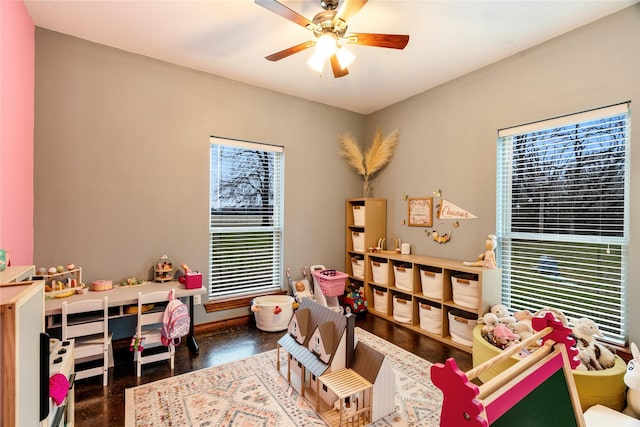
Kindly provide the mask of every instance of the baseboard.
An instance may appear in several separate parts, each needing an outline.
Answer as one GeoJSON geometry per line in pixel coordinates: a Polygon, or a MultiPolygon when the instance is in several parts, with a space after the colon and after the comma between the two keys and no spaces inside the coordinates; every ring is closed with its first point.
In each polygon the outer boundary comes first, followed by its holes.
{"type": "MultiPolygon", "coordinates": [[[[218,331],[235,327],[246,326],[253,324],[255,318],[251,315],[244,315],[233,318],[215,321],[194,325],[194,334],[207,333],[214,333],[218,331]]],[[[131,338],[123,338],[121,339],[113,340],[112,345],[114,349],[130,348],[131,338]]]]}
{"type": "Polygon", "coordinates": [[[245,326],[250,324],[253,320],[253,316],[249,315],[242,315],[234,318],[210,322],[194,325],[194,333],[197,334],[207,332],[215,332],[223,329],[227,329],[232,327],[245,326]]]}

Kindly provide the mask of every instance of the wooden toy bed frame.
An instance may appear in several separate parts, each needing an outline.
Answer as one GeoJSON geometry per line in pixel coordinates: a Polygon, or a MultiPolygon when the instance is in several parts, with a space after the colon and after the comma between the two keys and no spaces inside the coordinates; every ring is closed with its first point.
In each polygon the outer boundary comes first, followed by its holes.
{"type": "Polygon", "coordinates": [[[571,330],[563,325],[550,312],[545,317],[533,318],[532,326],[537,333],[517,345],[505,350],[500,354],[465,373],[459,370],[454,359],[450,358],[443,364],[434,364],[431,369],[432,382],[442,390],[444,396],[440,427],[535,426],[545,427],[552,425],[567,427],[584,427],[585,423],[571,370],[578,365],[577,351],[573,346],[575,342],[570,336],[571,330]],[[480,387],[471,381],[484,371],[519,352],[540,339],[544,341],[538,349],[480,387]]]}

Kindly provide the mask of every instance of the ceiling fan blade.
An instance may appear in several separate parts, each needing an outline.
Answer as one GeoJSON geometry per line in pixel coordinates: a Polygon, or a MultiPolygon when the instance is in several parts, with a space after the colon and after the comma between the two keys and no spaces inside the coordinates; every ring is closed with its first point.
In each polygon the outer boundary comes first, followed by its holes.
{"type": "Polygon", "coordinates": [[[255,3],[285,18],[301,26],[306,28],[313,27],[313,23],[303,16],[292,10],[275,0],[255,0],[255,3]]]}
{"type": "Polygon", "coordinates": [[[362,45],[380,47],[399,49],[404,49],[408,43],[409,39],[409,35],[380,34],[360,33],[350,33],[346,35],[347,43],[362,45]]]}
{"type": "Polygon", "coordinates": [[[281,59],[285,58],[291,55],[312,47],[316,45],[315,41],[307,41],[275,53],[265,57],[266,59],[272,61],[277,61],[281,59]]]}
{"type": "Polygon", "coordinates": [[[341,68],[337,57],[336,54],[332,54],[330,58],[330,62],[333,73],[335,78],[337,78],[345,76],[349,73],[347,68],[341,68]]]}
{"type": "Polygon", "coordinates": [[[368,0],[343,0],[343,4],[339,9],[334,20],[334,26],[338,19],[346,22],[348,20],[353,16],[359,12],[362,7],[366,4],[368,0]]]}

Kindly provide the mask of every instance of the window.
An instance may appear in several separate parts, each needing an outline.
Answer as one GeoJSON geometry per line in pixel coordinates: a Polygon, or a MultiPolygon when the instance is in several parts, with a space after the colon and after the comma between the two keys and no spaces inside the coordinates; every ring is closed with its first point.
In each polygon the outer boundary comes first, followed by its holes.
{"type": "Polygon", "coordinates": [[[497,225],[499,241],[498,256],[503,269],[502,302],[513,310],[537,310],[543,307],[553,307],[562,310],[568,318],[588,317],[596,322],[605,337],[611,342],[623,344],[627,336],[626,295],[628,257],[629,201],[629,107],[627,103],[500,131],[498,136],[497,225]]]}
{"type": "Polygon", "coordinates": [[[282,147],[271,146],[234,140],[212,137],[210,151],[210,271],[209,298],[214,299],[247,296],[281,289],[282,253],[283,169],[284,155],[282,147]]]}

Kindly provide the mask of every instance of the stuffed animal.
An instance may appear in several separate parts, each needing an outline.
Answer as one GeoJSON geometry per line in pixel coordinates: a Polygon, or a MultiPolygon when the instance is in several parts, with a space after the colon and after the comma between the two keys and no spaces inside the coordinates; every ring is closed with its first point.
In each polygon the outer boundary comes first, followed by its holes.
{"type": "Polygon", "coordinates": [[[631,343],[631,348],[633,359],[628,362],[626,372],[624,376],[624,382],[628,389],[626,399],[627,404],[623,412],[627,415],[637,418],[640,418],[640,352],[635,343],[631,343]]]}
{"type": "Polygon", "coordinates": [[[584,339],[588,343],[590,344],[595,342],[595,335],[602,337],[602,334],[599,329],[596,323],[592,320],[588,318],[580,318],[578,319],[571,319],[574,326],[572,329],[573,334],[578,338],[584,339]]]}
{"type": "Polygon", "coordinates": [[[519,340],[518,336],[513,333],[507,326],[501,323],[499,323],[495,326],[493,334],[494,334],[495,346],[504,349],[509,347],[514,344],[518,344],[519,340]]]}
{"type": "Polygon", "coordinates": [[[534,316],[532,312],[528,310],[522,310],[513,314],[513,316],[516,320],[517,321],[527,321],[530,323],[531,320],[534,316]]]}
{"type": "Polygon", "coordinates": [[[493,333],[496,326],[500,323],[498,317],[495,313],[487,312],[482,317],[478,319],[478,323],[484,324],[481,331],[484,336],[489,337],[491,341],[493,338],[493,333]]]}
{"type": "Polygon", "coordinates": [[[515,317],[509,315],[507,307],[501,304],[497,304],[491,307],[490,311],[496,315],[501,323],[506,324],[515,323],[516,321],[515,317]]]}
{"type": "Polygon", "coordinates": [[[578,355],[582,363],[589,370],[599,370],[611,368],[615,363],[615,355],[607,348],[596,341],[595,335],[603,337],[597,325],[593,320],[586,318],[581,318],[571,322],[575,325],[572,330],[572,334],[576,340],[576,347],[578,350],[578,355]]]}
{"type": "Polygon", "coordinates": [[[555,317],[562,322],[563,326],[568,327],[569,322],[563,312],[558,309],[550,307],[544,307],[534,314],[534,317],[544,317],[544,316],[547,312],[551,312],[554,316],[555,317]]]}
{"type": "Polygon", "coordinates": [[[495,254],[495,250],[497,246],[497,237],[494,235],[488,235],[485,241],[485,252],[479,256],[477,261],[471,262],[462,262],[466,266],[474,266],[483,267],[496,270],[497,266],[495,254]]]}
{"type": "Polygon", "coordinates": [[[519,336],[520,341],[524,341],[533,335],[533,329],[530,322],[524,321],[518,321],[508,326],[513,333],[519,336]]]}

